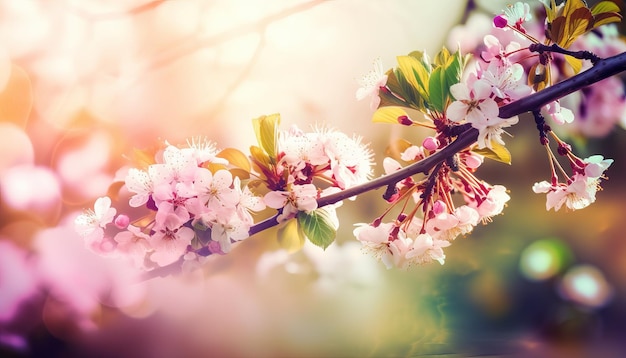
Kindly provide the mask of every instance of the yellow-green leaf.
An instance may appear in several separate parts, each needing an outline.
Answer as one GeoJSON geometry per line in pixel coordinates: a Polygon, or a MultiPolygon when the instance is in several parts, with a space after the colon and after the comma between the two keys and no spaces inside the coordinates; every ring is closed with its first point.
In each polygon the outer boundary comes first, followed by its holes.
{"type": "Polygon", "coordinates": [[[423,99],[415,87],[415,86],[408,82],[408,81],[399,69],[394,70],[394,76],[397,80],[398,85],[400,89],[397,93],[406,100],[409,105],[413,108],[424,111],[426,110],[423,99]]]}
{"type": "Polygon", "coordinates": [[[472,149],[472,151],[476,153],[484,156],[491,159],[507,164],[511,165],[511,155],[506,147],[494,141],[491,141],[491,149],[486,147],[481,149],[472,149]]]}
{"type": "Polygon", "coordinates": [[[290,253],[298,252],[303,246],[305,241],[305,237],[303,232],[299,230],[297,221],[294,219],[288,221],[285,225],[278,229],[277,236],[278,242],[281,248],[286,250],[290,253]]]}
{"type": "Polygon", "coordinates": [[[251,168],[250,162],[248,157],[244,153],[237,149],[233,148],[226,148],[218,153],[216,156],[227,160],[231,165],[249,172],[251,168]]]}
{"type": "Polygon", "coordinates": [[[272,114],[268,116],[263,116],[253,119],[253,125],[257,140],[260,146],[267,154],[272,162],[276,159],[278,152],[277,146],[278,136],[278,126],[280,123],[280,114],[272,114]]]}
{"type": "Polygon", "coordinates": [[[398,56],[397,61],[401,72],[406,79],[426,102],[428,102],[429,94],[428,86],[429,76],[429,71],[420,60],[412,56],[398,56]]]}
{"type": "Polygon", "coordinates": [[[434,64],[438,66],[444,66],[448,63],[450,58],[450,54],[449,50],[445,47],[443,47],[441,51],[434,57],[434,64]]]}
{"type": "Polygon", "coordinates": [[[580,36],[584,34],[592,28],[594,19],[589,9],[583,7],[575,10],[568,16],[566,17],[565,28],[565,32],[564,36],[558,44],[564,48],[569,48],[574,41],[580,36]]]}
{"type": "Polygon", "coordinates": [[[594,23],[593,28],[596,28],[603,25],[616,22],[620,22],[622,18],[622,17],[619,13],[615,12],[605,12],[607,13],[602,13],[594,16],[594,23]]]}
{"type": "Polygon", "coordinates": [[[591,9],[591,13],[595,16],[603,13],[607,13],[611,12],[618,13],[620,12],[620,9],[618,5],[612,1],[602,1],[594,5],[591,9]]]}
{"type": "Polygon", "coordinates": [[[574,74],[578,74],[581,71],[582,67],[582,60],[578,59],[568,55],[566,55],[564,56],[566,61],[572,68],[574,72],[574,74]]]}
{"type": "Polygon", "coordinates": [[[303,212],[299,212],[297,218],[298,225],[299,227],[310,241],[314,244],[325,249],[335,240],[336,234],[336,229],[333,223],[333,219],[330,213],[323,208],[319,208],[309,213],[303,212]]]}
{"type": "Polygon", "coordinates": [[[372,122],[377,123],[384,123],[399,124],[398,117],[403,116],[407,116],[406,110],[402,107],[394,106],[387,106],[379,108],[375,111],[372,118],[372,122]]]}
{"type": "Polygon", "coordinates": [[[271,164],[269,156],[260,148],[256,146],[251,146],[250,149],[251,156],[256,163],[264,168],[269,168],[271,164]]]}

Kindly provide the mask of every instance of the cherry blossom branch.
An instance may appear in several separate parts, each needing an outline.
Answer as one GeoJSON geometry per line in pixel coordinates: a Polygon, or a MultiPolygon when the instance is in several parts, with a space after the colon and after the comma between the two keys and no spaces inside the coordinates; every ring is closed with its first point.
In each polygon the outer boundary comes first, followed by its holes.
{"type": "Polygon", "coordinates": [[[590,85],[620,73],[626,70],[626,52],[615,56],[599,60],[593,67],[577,75],[517,101],[511,103],[500,108],[499,116],[502,118],[509,118],[519,114],[529,112],[540,108],[556,100],[590,85]]]}
{"type": "Polygon", "coordinates": [[[553,52],[571,56],[575,58],[585,60],[589,60],[593,64],[597,63],[601,58],[589,51],[584,50],[582,51],[570,51],[565,49],[561,47],[556,44],[549,45],[545,45],[540,43],[532,43],[527,49],[532,52],[536,52],[540,54],[547,52],[553,52]]]}
{"type": "MultiPolygon", "coordinates": [[[[626,52],[616,56],[600,60],[590,69],[566,80],[524,98],[501,107],[499,113],[500,118],[509,118],[524,113],[536,110],[558,99],[592,84],[622,72],[626,70],[626,52]]],[[[330,205],[351,197],[385,186],[391,185],[410,176],[420,173],[426,173],[436,165],[471,145],[476,141],[478,134],[476,129],[470,128],[461,133],[455,141],[438,152],[422,160],[393,173],[380,177],[366,183],[323,197],[318,200],[318,207],[330,205]]],[[[251,227],[249,233],[253,235],[278,224],[274,216],[251,227]]]]}
{"type": "MultiPolygon", "coordinates": [[[[626,70],[626,52],[612,57],[600,60],[591,68],[579,74],[550,87],[504,106],[499,109],[499,117],[504,118],[509,118],[523,113],[537,111],[542,107],[556,100],[590,85],[620,73],[626,70]]],[[[466,128],[452,143],[427,158],[403,168],[395,172],[372,180],[366,183],[318,199],[318,207],[323,207],[369,191],[393,184],[408,177],[420,173],[428,173],[432,168],[476,142],[479,132],[473,128],[466,128]]],[[[169,265],[157,268],[144,274],[141,278],[145,280],[156,277],[169,275],[180,272],[183,258],[169,265]]],[[[279,224],[276,215],[252,226],[249,231],[250,236],[275,226],[279,224]]],[[[202,256],[210,252],[204,248],[195,252],[202,256]]]]}

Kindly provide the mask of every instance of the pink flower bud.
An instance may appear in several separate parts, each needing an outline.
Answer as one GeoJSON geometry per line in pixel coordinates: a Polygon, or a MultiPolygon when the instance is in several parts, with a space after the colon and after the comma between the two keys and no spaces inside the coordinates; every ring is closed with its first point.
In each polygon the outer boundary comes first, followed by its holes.
{"type": "Polygon", "coordinates": [[[436,150],[439,146],[440,143],[439,142],[436,138],[432,137],[429,136],[424,139],[422,143],[423,147],[427,150],[432,151],[436,150]]]}
{"type": "Polygon", "coordinates": [[[438,215],[443,213],[446,212],[447,207],[445,203],[443,201],[439,200],[437,200],[433,205],[433,206],[432,210],[435,215],[438,215]]]}
{"type": "Polygon", "coordinates": [[[476,155],[467,155],[465,158],[465,163],[468,168],[475,169],[479,167],[482,164],[483,160],[480,156],[476,155]]]}
{"type": "Polygon", "coordinates": [[[397,119],[398,123],[402,125],[409,126],[413,124],[413,122],[408,116],[404,115],[400,116],[398,116],[397,119]]]}
{"type": "Polygon", "coordinates": [[[124,214],[119,214],[115,219],[114,223],[117,228],[122,229],[126,229],[128,226],[130,221],[128,216],[124,214]]]}
{"type": "Polygon", "coordinates": [[[501,15],[497,15],[499,16],[494,17],[493,22],[495,27],[499,28],[503,28],[507,26],[508,22],[508,20],[504,17],[501,15]]]}

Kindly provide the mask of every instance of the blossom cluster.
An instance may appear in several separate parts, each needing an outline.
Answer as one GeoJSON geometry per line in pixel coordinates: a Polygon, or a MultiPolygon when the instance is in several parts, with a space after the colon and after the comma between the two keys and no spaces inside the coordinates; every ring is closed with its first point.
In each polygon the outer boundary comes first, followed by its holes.
{"type": "MultiPolygon", "coordinates": [[[[271,226],[281,225],[278,236],[295,236],[325,248],[334,241],[339,222],[335,210],[344,199],[381,186],[387,187],[383,196],[389,207],[370,223],[359,223],[353,232],[355,237],[389,267],[403,267],[435,261],[444,264],[444,249],[458,237],[467,235],[480,223],[489,223],[502,212],[510,198],[504,186],[491,184],[475,175],[486,157],[510,165],[511,157],[503,139],[505,129],[518,123],[518,116],[507,116],[503,108],[582,70],[584,62],[595,64],[601,58],[587,51],[571,51],[577,39],[594,29],[621,19],[617,5],[605,1],[590,10],[583,1],[569,1],[563,6],[551,1],[544,4],[545,21],[536,21],[530,6],[523,3],[511,4],[492,20],[493,32],[485,35],[473,57],[443,48],[433,59],[419,50],[398,58],[398,67],[384,72],[380,60],[374,61],[374,69],[363,78],[356,93],[357,100],[370,98],[374,121],[434,130],[417,145],[403,139],[393,144],[383,162],[385,176],[373,180],[379,186],[368,186],[372,176],[373,153],[361,138],[324,128],[306,132],[294,126],[287,130],[279,130],[280,116],[275,114],[252,120],[258,146],[251,146],[249,156],[231,147],[219,152],[213,143],[195,140],[186,147],[168,145],[146,166],[127,169],[119,196],[128,196],[128,213],[119,213],[109,196],[98,199],[93,210],[77,216],[76,227],[91,250],[106,255],[123,255],[145,270],[182,261],[196,262],[206,255],[230,253],[233,244],[271,226]],[[457,143],[463,143],[452,153],[446,149],[457,143]],[[268,215],[265,208],[276,209],[268,215]]],[[[544,115],[560,125],[574,121],[574,113],[556,101],[531,109],[542,145],[547,149],[551,170],[551,180],[535,183],[533,191],[547,194],[547,209],[582,209],[593,202],[601,180],[612,161],[601,156],[580,159],[545,121],[544,115]],[[567,173],[560,161],[569,161],[572,175],[567,173]],[[557,156],[550,147],[550,139],[558,144],[557,156]]]]}
{"type": "MultiPolygon", "coordinates": [[[[464,51],[473,54],[477,59],[484,55],[485,42],[488,37],[496,38],[506,46],[503,55],[522,66],[531,79],[530,84],[538,88],[562,81],[575,73],[591,68],[593,64],[589,61],[584,61],[559,53],[547,53],[539,54],[530,52],[529,47],[533,44],[557,44],[572,51],[589,51],[601,58],[613,56],[626,51],[626,42],[620,37],[617,25],[593,16],[577,18],[573,11],[578,10],[578,14],[584,14],[587,10],[580,1],[572,1],[567,14],[564,4],[554,5],[548,0],[539,2],[529,3],[517,2],[505,7],[502,14],[489,19],[473,14],[465,24],[459,26],[452,31],[450,38],[451,45],[459,42],[464,51]],[[557,29],[549,32],[550,36],[546,37],[546,22],[558,22],[556,28],[563,24],[557,18],[561,16],[572,23],[579,23],[578,30],[572,34],[574,27],[562,30],[562,35],[557,34],[557,29]],[[593,28],[592,32],[585,26],[593,28]]],[[[617,124],[626,129],[626,98],[623,84],[619,78],[611,77],[592,84],[583,90],[575,92],[544,107],[544,114],[556,124],[568,124],[557,129],[561,133],[574,136],[597,137],[605,137],[617,124]]],[[[614,4],[604,0],[602,6],[597,5],[596,10],[592,9],[592,14],[605,10],[609,10],[602,16],[619,21],[619,14],[612,12],[620,9],[614,4]]]]}
{"type": "Polygon", "coordinates": [[[248,230],[254,222],[251,212],[263,210],[265,206],[261,198],[255,195],[245,186],[241,186],[241,180],[225,168],[227,161],[216,156],[217,152],[214,145],[205,141],[195,141],[183,149],[170,144],[155,158],[156,162],[143,169],[129,167],[124,182],[125,189],[131,194],[128,204],[132,208],[143,208],[138,217],[131,218],[129,214],[119,213],[113,208],[109,197],[102,197],[95,201],[94,210],[81,214],[75,221],[77,231],[84,237],[87,247],[96,252],[108,255],[122,255],[130,259],[136,266],[148,269],[169,264],[178,260],[195,246],[206,246],[211,253],[228,253],[231,249],[231,243],[248,238],[248,230]]]}
{"type": "Polygon", "coordinates": [[[294,125],[288,131],[280,131],[277,144],[277,164],[262,168],[269,191],[264,197],[265,204],[269,207],[281,210],[277,221],[283,222],[292,218],[300,211],[311,212],[317,208],[316,198],[366,182],[372,174],[372,153],[368,146],[363,143],[360,137],[350,137],[341,132],[325,129],[321,129],[311,132],[304,132],[294,125]],[[314,180],[322,183],[314,184],[314,180]]]}
{"type": "MultiPolygon", "coordinates": [[[[268,207],[278,209],[277,222],[285,222],[296,217],[299,212],[309,213],[317,209],[317,199],[322,195],[363,183],[371,174],[371,152],[359,137],[352,137],[326,128],[307,133],[293,126],[290,130],[277,132],[276,154],[264,156],[251,154],[254,169],[243,153],[233,150],[218,151],[213,143],[196,139],[183,148],[169,144],[155,156],[155,161],[144,168],[127,168],[121,192],[128,195],[127,213],[118,212],[109,196],[97,198],[93,209],[80,214],[75,221],[76,230],[83,236],[87,247],[94,252],[104,255],[126,257],[136,266],[147,270],[175,263],[182,258],[190,262],[201,261],[201,256],[229,253],[233,243],[248,238],[251,227],[258,221],[252,216],[268,207]]],[[[329,221],[337,228],[335,212],[327,210],[332,216],[329,221]]]]}
{"type": "MultiPolygon", "coordinates": [[[[459,154],[459,159],[454,165],[456,169],[440,167],[434,176],[417,181],[410,177],[395,184],[392,195],[387,198],[390,203],[395,204],[404,201],[404,208],[408,207],[407,202],[411,200],[415,207],[401,212],[393,222],[383,222],[384,214],[369,224],[357,224],[353,235],[389,268],[394,267],[406,268],[414,264],[422,264],[436,261],[443,264],[445,259],[443,248],[448,246],[458,237],[468,234],[481,222],[485,223],[491,221],[494,216],[501,214],[510,197],[503,185],[492,185],[476,177],[473,173],[483,162],[484,157],[468,150],[459,154]],[[451,193],[461,193],[464,205],[455,205],[451,193]],[[424,213],[423,217],[416,217],[417,207],[421,207],[424,213]]],[[[425,159],[425,153],[435,151],[427,149],[433,142],[432,136],[424,139],[423,146],[411,146],[401,153],[401,161],[414,162],[425,159]]],[[[388,157],[383,162],[386,173],[392,173],[402,169],[401,164],[395,159],[388,157]]]]}
{"type": "MultiPolygon", "coordinates": [[[[581,59],[597,60],[593,55],[565,51],[581,33],[621,18],[614,6],[608,5],[590,10],[582,3],[557,6],[553,1],[544,3],[548,23],[553,22],[546,41],[537,40],[531,33],[537,30],[529,4],[519,2],[508,7],[493,19],[493,32],[484,36],[471,65],[464,69],[460,55],[450,55],[445,49],[436,56],[434,62],[420,52],[398,58],[399,68],[383,72],[379,61],[375,62],[375,68],[360,81],[362,86],[357,92],[357,100],[372,96],[371,103],[377,105],[374,121],[425,127],[436,131],[418,146],[406,141],[400,145],[403,149],[396,158],[388,157],[382,162],[388,175],[404,168],[398,160],[411,164],[425,159],[443,149],[457,137],[459,132],[453,129],[470,126],[478,132],[476,143],[450,157],[420,179],[410,176],[389,186],[384,198],[393,206],[401,207],[400,212],[394,220],[385,222],[389,209],[369,224],[358,224],[353,235],[389,267],[402,267],[436,261],[443,264],[445,257],[443,250],[457,237],[469,233],[479,222],[488,223],[493,216],[500,214],[510,197],[503,186],[489,184],[473,175],[486,156],[509,164],[510,157],[502,137],[506,128],[518,123],[518,117],[500,118],[500,108],[548,87],[557,79],[550,76],[553,63],[564,57],[572,67],[582,66],[581,59]],[[564,28],[562,33],[555,31],[566,21],[579,21],[587,26],[582,30],[564,28]],[[412,120],[404,109],[419,110],[426,117],[421,120],[412,120]],[[537,45],[543,42],[560,46],[553,53],[537,45]],[[462,201],[453,199],[452,193],[462,196],[462,201]],[[405,89],[414,86],[415,91],[405,89]]],[[[533,112],[542,144],[546,146],[552,170],[552,181],[537,183],[532,188],[537,193],[547,193],[547,209],[559,209],[564,205],[570,209],[581,209],[593,202],[604,172],[613,161],[596,155],[582,160],[573,154],[570,146],[559,138],[544,121],[542,112],[558,124],[571,123],[574,118],[573,112],[556,100],[533,112]],[[569,161],[573,174],[567,175],[549,146],[548,134],[558,143],[558,154],[569,161]],[[557,168],[568,180],[560,184],[557,168]]]]}
{"type": "Polygon", "coordinates": [[[600,155],[595,155],[581,160],[572,160],[572,169],[574,174],[567,178],[566,182],[559,182],[555,172],[551,182],[543,181],[534,184],[532,189],[536,193],[547,193],[546,210],[550,209],[559,210],[564,204],[568,209],[575,210],[584,208],[596,201],[596,193],[600,187],[599,184],[603,174],[614,161],[611,159],[605,159],[600,155]]]}

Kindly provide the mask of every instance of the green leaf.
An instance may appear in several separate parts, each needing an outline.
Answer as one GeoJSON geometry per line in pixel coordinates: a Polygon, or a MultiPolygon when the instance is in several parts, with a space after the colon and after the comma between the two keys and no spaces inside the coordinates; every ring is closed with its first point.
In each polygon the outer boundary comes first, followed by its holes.
{"type": "Polygon", "coordinates": [[[481,149],[472,149],[473,152],[484,156],[491,159],[507,164],[511,165],[511,155],[506,147],[492,140],[491,143],[492,149],[486,147],[481,149]]]}
{"type": "Polygon", "coordinates": [[[280,114],[273,114],[268,116],[263,116],[253,119],[253,125],[257,140],[260,146],[269,157],[272,162],[275,162],[278,152],[277,146],[278,136],[278,126],[280,123],[280,114]]]}
{"type": "Polygon", "coordinates": [[[438,67],[433,70],[430,76],[429,85],[429,103],[431,108],[440,113],[444,113],[445,104],[447,97],[447,93],[449,90],[445,88],[445,73],[442,71],[443,67],[438,67]]]}
{"type": "Polygon", "coordinates": [[[308,213],[304,212],[299,212],[297,218],[298,226],[310,241],[314,244],[325,249],[332,243],[334,242],[336,235],[336,227],[333,223],[334,221],[330,213],[324,208],[320,208],[308,213]]]}
{"type": "Polygon", "coordinates": [[[277,235],[280,247],[286,250],[290,253],[298,252],[303,246],[305,241],[305,236],[303,232],[299,230],[297,221],[294,219],[288,221],[285,225],[278,229],[277,235]]]}
{"type": "Polygon", "coordinates": [[[605,13],[609,12],[618,13],[620,12],[620,8],[617,4],[612,1],[602,1],[594,5],[591,9],[591,13],[595,16],[599,14],[605,13]]]}
{"type": "Polygon", "coordinates": [[[398,93],[414,108],[424,111],[426,110],[423,99],[415,87],[411,84],[408,81],[399,69],[394,72],[394,76],[397,80],[398,85],[400,90],[396,92],[390,86],[389,88],[394,92],[398,93]]]}
{"type": "Polygon", "coordinates": [[[448,90],[448,97],[449,95],[449,88],[453,85],[457,83],[461,82],[462,77],[465,65],[467,58],[462,55],[459,49],[451,58],[450,56],[449,62],[446,66],[445,70],[445,80],[446,84],[445,86],[448,90]]]}

